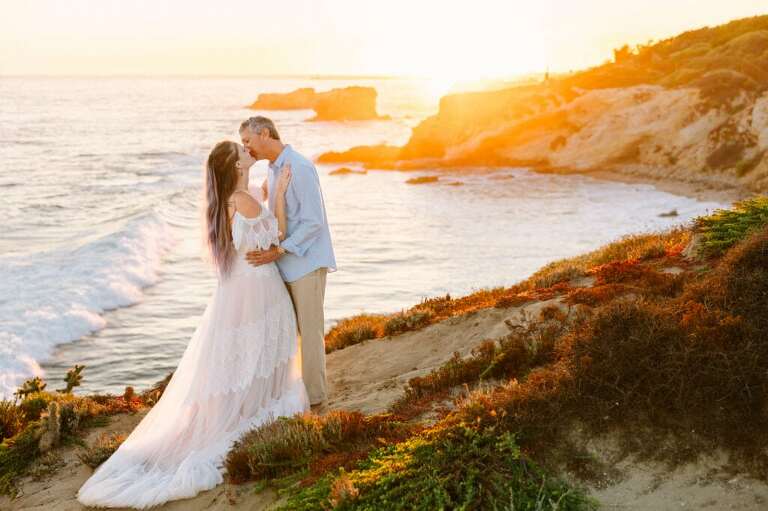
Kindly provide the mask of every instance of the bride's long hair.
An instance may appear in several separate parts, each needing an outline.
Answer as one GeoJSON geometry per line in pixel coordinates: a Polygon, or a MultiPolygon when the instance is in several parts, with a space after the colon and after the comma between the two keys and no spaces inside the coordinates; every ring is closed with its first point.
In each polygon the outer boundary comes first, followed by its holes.
{"type": "Polygon", "coordinates": [[[232,227],[227,206],[229,200],[236,187],[238,176],[236,164],[239,158],[237,144],[230,141],[221,141],[213,148],[207,160],[206,169],[206,187],[205,191],[206,201],[205,213],[207,234],[206,239],[212,261],[222,276],[228,274],[234,258],[234,250],[231,232],[232,227]]]}

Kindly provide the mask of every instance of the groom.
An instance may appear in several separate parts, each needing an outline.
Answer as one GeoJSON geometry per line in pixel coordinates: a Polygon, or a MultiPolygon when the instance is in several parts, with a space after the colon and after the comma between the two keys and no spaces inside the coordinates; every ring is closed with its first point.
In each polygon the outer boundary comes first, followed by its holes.
{"type": "Polygon", "coordinates": [[[267,177],[269,210],[274,211],[276,183],[284,165],[289,164],[291,169],[291,179],[286,195],[286,213],[287,221],[285,237],[280,246],[261,251],[251,251],[246,256],[249,263],[255,266],[275,261],[286,284],[294,304],[300,336],[302,367],[302,375],[313,411],[319,411],[327,398],[324,335],[324,319],[323,304],[327,272],[336,271],[336,265],[318,173],[314,165],[290,146],[282,142],[272,120],[261,116],[254,116],[242,122],[239,130],[243,145],[256,160],[268,159],[270,163],[267,177]]]}

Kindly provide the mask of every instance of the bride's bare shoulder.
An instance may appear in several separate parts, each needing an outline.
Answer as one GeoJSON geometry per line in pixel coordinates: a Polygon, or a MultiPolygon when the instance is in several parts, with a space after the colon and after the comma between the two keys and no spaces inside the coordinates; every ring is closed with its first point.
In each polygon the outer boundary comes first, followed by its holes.
{"type": "Polygon", "coordinates": [[[233,198],[237,212],[238,211],[247,218],[254,218],[260,215],[262,206],[259,201],[248,192],[238,190],[233,193],[233,198]]]}

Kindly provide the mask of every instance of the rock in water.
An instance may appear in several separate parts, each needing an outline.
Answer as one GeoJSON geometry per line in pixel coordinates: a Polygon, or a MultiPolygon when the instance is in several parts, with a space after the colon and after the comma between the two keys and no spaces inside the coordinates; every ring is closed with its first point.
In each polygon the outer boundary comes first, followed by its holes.
{"type": "Polygon", "coordinates": [[[328,92],[317,94],[313,108],[317,114],[312,121],[339,120],[368,120],[383,119],[376,113],[376,101],[377,93],[375,89],[371,87],[354,86],[341,89],[334,89],[328,92]]]}
{"type": "Polygon", "coordinates": [[[301,88],[288,93],[266,93],[260,94],[255,102],[251,104],[249,108],[253,109],[272,110],[312,109],[316,100],[316,93],[314,88],[301,88]]]}
{"type": "Polygon", "coordinates": [[[367,170],[359,170],[351,169],[346,167],[342,167],[332,171],[328,175],[353,175],[351,174],[363,175],[367,174],[367,170]]]}
{"type": "Polygon", "coordinates": [[[385,116],[379,116],[376,110],[376,103],[377,93],[374,87],[351,86],[318,93],[312,88],[301,88],[288,93],[264,93],[259,95],[256,101],[248,107],[252,109],[274,110],[313,109],[317,114],[310,120],[317,121],[377,120],[389,118],[385,116]]]}

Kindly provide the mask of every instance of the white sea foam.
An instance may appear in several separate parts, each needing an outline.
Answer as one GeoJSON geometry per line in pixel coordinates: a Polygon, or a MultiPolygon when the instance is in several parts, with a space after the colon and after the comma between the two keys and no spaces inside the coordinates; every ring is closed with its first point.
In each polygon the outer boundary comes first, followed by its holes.
{"type": "Polygon", "coordinates": [[[24,257],[8,257],[0,259],[0,361],[0,396],[8,398],[25,379],[43,374],[38,362],[49,357],[56,345],[78,339],[105,326],[105,321],[101,315],[104,311],[134,304],[141,300],[143,288],[156,282],[163,254],[173,243],[172,231],[163,219],[154,211],[122,222],[114,232],[76,247],[64,246],[51,251],[24,257]]]}

